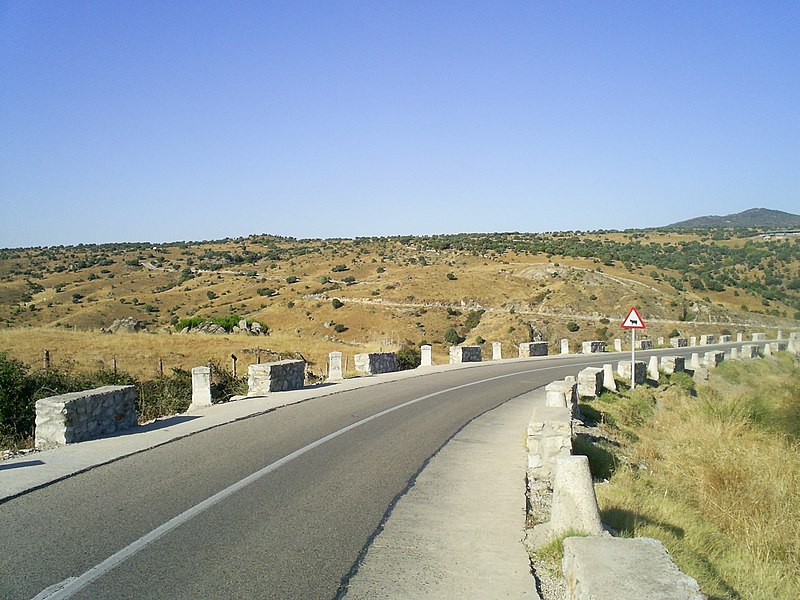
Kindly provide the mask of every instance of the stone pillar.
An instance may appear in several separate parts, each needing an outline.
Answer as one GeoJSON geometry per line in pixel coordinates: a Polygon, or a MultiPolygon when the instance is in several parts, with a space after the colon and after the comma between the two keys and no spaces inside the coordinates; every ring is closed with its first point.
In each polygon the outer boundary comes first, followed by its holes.
{"type": "Polygon", "coordinates": [[[616,352],[623,352],[622,341],[621,339],[614,339],[614,348],[616,352]]]}
{"type": "Polygon", "coordinates": [[[700,362],[699,353],[692,353],[690,361],[690,368],[693,369],[698,369],[702,366],[700,362]]]}
{"type": "Polygon", "coordinates": [[[658,365],[658,357],[652,356],[649,360],[647,372],[647,376],[650,380],[655,381],[659,381],[660,375],[658,365]]]}
{"type": "Polygon", "coordinates": [[[765,357],[771,357],[772,355],[772,351],[771,344],[767,343],[764,347],[763,353],[765,357]]]}
{"type": "Polygon", "coordinates": [[[776,340],[782,340],[783,338],[782,330],[777,330],[776,340]]]}
{"type": "Polygon", "coordinates": [[[342,352],[335,351],[329,353],[329,360],[328,381],[335,381],[344,379],[343,375],[342,352]]]}
{"type": "Polygon", "coordinates": [[[502,342],[492,342],[492,360],[502,360],[502,342]]]}
{"type": "Polygon", "coordinates": [[[614,377],[613,365],[609,363],[603,365],[603,387],[608,390],[616,392],[617,389],[614,377]]]}
{"type": "Polygon", "coordinates": [[[556,466],[553,484],[553,494],[549,532],[552,537],[574,529],[595,536],[600,536],[604,532],[595,495],[594,484],[587,457],[583,455],[556,458],[556,466]]]}
{"type": "Polygon", "coordinates": [[[738,348],[734,347],[730,349],[730,358],[731,360],[735,360],[739,358],[738,355],[738,348]]]}
{"type": "Polygon", "coordinates": [[[207,366],[193,367],[191,372],[192,376],[192,400],[188,410],[212,406],[211,389],[211,369],[207,366]]]}
{"type": "Polygon", "coordinates": [[[562,355],[566,355],[570,353],[569,346],[569,340],[567,339],[561,339],[560,342],[560,346],[561,350],[560,351],[562,355]]]}
{"type": "Polygon", "coordinates": [[[740,332],[736,334],[736,341],[739,343],[743,342],[743,333],[740,332]]]}
{"type": "Polygon", "coordinates": [[[421,362],[420,366],[426,367],[427,366],[432,366],[432,347],[429,345],[422,345],[420,349],[421,349],[421,362]]]}

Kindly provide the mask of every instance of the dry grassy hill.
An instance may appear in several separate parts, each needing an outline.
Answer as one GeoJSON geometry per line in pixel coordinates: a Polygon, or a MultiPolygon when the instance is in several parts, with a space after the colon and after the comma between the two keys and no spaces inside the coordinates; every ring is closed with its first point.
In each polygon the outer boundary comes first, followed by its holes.
{"type": "Polygon", "coordinates": [[[120,368],[138,375],[153,374],[158,363],[187,368],[214,359],[227,362],[231,353],[238,355],[240,368],[255,360],[256,352],[301,352],[321,374],[328,351],[339,350],[348,355],[367,350],[395,349],[404,344],[433,343],[435,356],[443,361],[446,354],[445,332],[452,327],[468,343],[503,341],[505,355],[512,356],[515,344],[533,339],[556,340],[612,339],[623,335],[618,326],[630,306],[639,306],[652,338],[678,331],[683,335],[790,328],[800,315],[800,247],[796,241],[767,242],[750,239],[755,232],[731,231],[694,233],[658,231],[533,234],[484,234],[424,237],[364,238],[353,240],[295,240],[262,235],[232,240],[162,244],[125,244],[0,250],[0,350],[37,365],[45,348],[57,360],[72,360],[85,369],[109,365],[115,355],[120,368]],[[269,336],[179,334],[174,327],[184,318],[234,315],[266,324],[269,336]],[[100,329],[125,316],[145,321],[149,333],[101,335],[100,329]]]}

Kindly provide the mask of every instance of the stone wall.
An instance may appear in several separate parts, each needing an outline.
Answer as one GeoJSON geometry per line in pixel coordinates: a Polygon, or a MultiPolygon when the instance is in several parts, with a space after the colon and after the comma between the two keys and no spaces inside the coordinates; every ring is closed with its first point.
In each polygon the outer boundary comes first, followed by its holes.
{"type": "Polygon", "coordinates": [[[383,353],[364,353],[356,354],[354,359],[356,372],[369,375],[394,372],[399,370],[396,353],[385,352],[383,353]]]}
{"type": "Polygon", "coordinates": [[[556,469],[556,460],[560,457],[570,457],[572,450],[572,418],[571,411],[565,407],[536,407],[529,423],[527,439],[528,461],[527,471],[529,481],[551,481],[556,469]]]}
{"type": "Polygon", "coordinates": [[[523,358],[541,356],[548,356],[548,342],[527,342],[519,344],[519,358],[523,358]]]}
{"type": "Polygon", "coordinates": [[[449,352],[449,362],[452,364],[472,362],[481,362],[481,350],[480,346],[451,346],[449,352]]]}
{"type": "MultiPolygon", "coordinates": [[[[635,363],[635,370],[634,381],[636,385],[645,383],[647,375],[647,366],[645,362],[636,360],[635,363]]],[[[617,373],[623,380],[627,382],[631,381],[631,361],[619,361],[617,368],[617,373]]]]}
{"type": "Polygon", "coordinates": [[[587,341],[582,343],[582,354],[599,353],[606,351],[606,343],[603,341],[587,341]]]}
{"type": "Polygon", "coordinates": [[[685,357],[667,356],[662,356],[660,362],[662,371],[667,374],[672,374],[678,372],[683,372],[685,369],[685,357]]]}
{"type": "Polygon", "coordinates": [[[248,369],[248,396],[257,396],[272,392],[294,390],[303,388],[305,377],[305,362],[301,360],[283,360],[267,363],[250,365],[248,369]]]}
{"type": "Polygon", "coordinates": [[[52,444],[66,444],[84,441],[130,428],[137,424],[137,417],[135,405],[136,389],[132,386],[106,386],[86,391],[69,393],[41,399],[36,402],[35,443],[38,448],[52,444]]]}
{"type": "Polygon", "coordinates": [[[604,373],[602,368],[592,367],[587,367],[580,371],[577,378],[578,388],[578,395],[581,397],[597,397],[602,393],[604,380],[604,373]]]}

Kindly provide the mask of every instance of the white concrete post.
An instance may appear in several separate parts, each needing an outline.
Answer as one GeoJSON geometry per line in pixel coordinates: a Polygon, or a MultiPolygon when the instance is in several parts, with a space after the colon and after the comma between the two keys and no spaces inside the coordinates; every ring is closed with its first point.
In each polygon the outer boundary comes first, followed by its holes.
{"type": "Polygon", "coordinates": [[[776,339],[778,340],[782,340],[783,338],[782,330],[778,330],[777,333],[776,339]]]}
{"type": "Polygon", "coordinates": [[[569,346],[569,340],[567,339],[561,339],[560,342],[560,352],[562,355],[566,355],[570,353],[569,346]]]}
{"type": "Polygon", "coordinates": [[[603,387],[608,390],[616,392],[617,388],[614,377],[613,366],[611,363],[603,365],[603,387]]]}
{"type": "Polygon", "coordinates": [[[432,366],[432,347],[429,345],[421,345],[421,366],[425,367],[428,366],[432,366]]]}
{"type": "Polygon", "coordinates": [[[738,348],[734,347],[730,349],[730,360],[734,360],[738,359],[738,348]]]}
{"type": "Polygon", "coordinates": [[[699,357],[699,353],[692,353],[690,363],[690,365],[692,369],[696,369],[701,368],[700,358],[699,357]]]}
{"type": "Polygon", "coordinates": [[[690,339],[690,346],[694,347],[695,346],[697,345],[697,337],[695,336],[691,336],[690,339]]]}
{"type": "Polygon", "coordinates": [[[502,359],[502,342],[492,342],[492,360],[498,360],[502,359]]]}
{"type": "Polygon", "coordinates": [[[342,380],[343,378],[342,352],[335,351],[329,353],[329,363],[328,380],[331,381],[342,380]]]}
{"type": "Polygon", "coordinates": [[[207,366],[192,367],[192,401],[189,410],[200,408],[207,407],[212,405],[211,390],[211,369],[207,366]]]}
{"type": "Polygon", "coordinates": [[[663,346],[664,344],[664,337],[658,337],[657,340],[657,345],[659,346],[663,346]]]}
{"type": "Polygon", "coordinates": [[[648,369],[648,378],[653,381],[659,381],[660,375],[658,365],[658,357],[654,356],[649,358],[648,369]]]}
{"type": "Polygon", "coordinates": [[[621,352],[623,351],[622,344],[622,340],[620,339],[615,339],[614,342],[614,348],[616,352],[621,352]]]}
{"type": "Polygon", "coordinates": [[[743,333],[739,332],[736,336],[736,341],[739,343],[743,342],[743,333]]]}

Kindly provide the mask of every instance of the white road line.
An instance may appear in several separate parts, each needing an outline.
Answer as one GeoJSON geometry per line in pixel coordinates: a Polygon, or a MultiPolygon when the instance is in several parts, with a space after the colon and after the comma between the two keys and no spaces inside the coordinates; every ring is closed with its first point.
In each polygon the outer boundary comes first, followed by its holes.
{"type": "Polygon", "coordinates": [[[176,516],[133,542],[79,576],[69,578],[48,588],[36,596],[34,600],[60,600],[69,598],[147,546],[194,517],[250,484],[315,448],[348,432],[381,417],[401,409],[442,394],[501,379],[537,372],[568,367],[582,366],[573,364],[533,369],[492,377],[446,389],[419,397],[367,417],[317,440],[287,455],[233,484],[176,516]]]}

